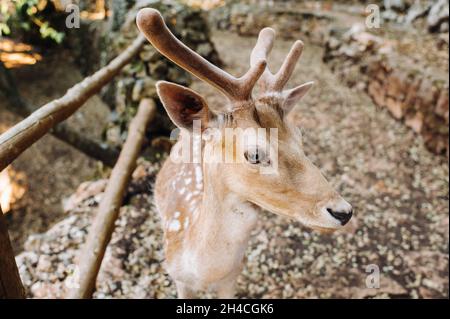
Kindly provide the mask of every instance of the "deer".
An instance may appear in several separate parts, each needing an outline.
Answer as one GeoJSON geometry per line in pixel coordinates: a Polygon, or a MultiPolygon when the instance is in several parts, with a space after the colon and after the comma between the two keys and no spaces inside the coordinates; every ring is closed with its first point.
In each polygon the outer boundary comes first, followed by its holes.
{"type": "Polygon", "coordinates": [[[352,206],[330,185],[321,172],[305,155],[300,129],[287,120],[287,115],[312,86],[312,81],[289,89],[284,89],[303,50],[303,43],[299,40],[294,43],[278,72],[272,73],[267,66],[267,58],[273,46],[276,31],[267,27],[260,31],[256,44],[250,55],[250,67],[242,77],[236,77],[214,65],[181,42],[172,34],[158,10],[143,7],[136,16],[137,26],[151,44],[164,56],[185,70],[214,87],[226,97],[226,103],[211,108],[201,95],[189,88],[161,80],[156,83],[157,93],[170,119],[179,129],[179,137],[157,175],[154,186],[154,200],[164,231],[165,268],[175,284],[178,298],[197,298],[200,291],[213,290],[218,298],[235,298],[237,278],[244,266],[245,254],[251,235],[264,210],[300,223],[311,229],[327,233],[343,228],[353,216],[352,206]],[[191,153],[187,161],[173,160],[173,152],[179,152],[182,141],[193,141],[189,145],[191,153]],[[247,129],[263,130],[276,129],[276,152],[270,152],[273,143],[268,142],[269,134],[245,134],[247,129]],[[225,130],[236,130],[230,142],[225,143],[225,130]],[[208,136],[200,139],[193,137],[195,130],[208,136]],[[197,160],[193,160],[194,154],[200,153],[197,160]],[[262,172],[262,168],[268,169],[269,173],[262,172]],[[258,94],[252,94],[256,86],[258,94]],[[215,134],[207,134],[211,129],[215,134]]]}

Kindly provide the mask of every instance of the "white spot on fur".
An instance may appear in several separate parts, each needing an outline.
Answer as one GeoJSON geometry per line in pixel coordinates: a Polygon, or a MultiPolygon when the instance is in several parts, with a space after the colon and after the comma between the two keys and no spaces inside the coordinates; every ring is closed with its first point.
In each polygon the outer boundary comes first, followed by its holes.
{"type": "Polygon", "coordinates": [[[176,211],[174,214],[174,218],[178,218],[181,214],[179,211],[176,211]]]}
{"type": "Polygon", "coordinates": [[[185,221],[184,222],[184,228],[186,229],[189,225],[189,217],[186,217],[185,221]]]}
{"type": "Polygon", "coordinates": [[[200,165],[196,165],[195,168],[195,173],[197,186],[199,189],[199,185],[201,185],[202,187],[203,181],[203,176],[202,169],[200,165]]]}
{"type": "Polygon", "coordinates": [[[202,194],[201,191],[197,190],[192,193],[194,197],[195,196],[200,196],[202,194]]]}
{"type": "Polygon", "coordinates": [[[168,231],[179,231],[181,227],[180,221],[177,219],[173,219],[170,223],[168,227],[168,231]]]}

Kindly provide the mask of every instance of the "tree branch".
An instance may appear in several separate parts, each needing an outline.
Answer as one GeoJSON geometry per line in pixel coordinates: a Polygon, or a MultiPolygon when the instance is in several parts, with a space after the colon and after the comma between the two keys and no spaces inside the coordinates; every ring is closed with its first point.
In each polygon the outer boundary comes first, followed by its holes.
{"type": "Polygon", "coordinates": [[[130,124],[128,136],[119,157],[117,162],[112,171],[107,186],[100,203],[92,225],[89,231],[89,235],[83,248],[79,260],[79,288],[71,290],[68,298],[91,298],[95,288],[96,280],[104,255],[105,251],[110,240],[129,181],[136,166],[136,162],[144,140],[146,128],[148,124],[154,117],[156,110],[153,100],[147,99],[143,99],[140,104],[136,115],[130,124]]]}
{"type": "MultiPolygon", "coordinates": [[[[113,167],[119,155],[119,150],[103,144],[99,141],[88,138],[77,130],[72,128],[63,122],[54,126],[50,133],[59,139],[78,149],[79,150],[90,157],[101,161],[106,165],[113,167]]],[[[32,114],[33,107],[23,99],[20,93],[18,92],[16,83],[14,78],[3,64],[0,60],[0,91],[8,101],[7,108],[10,111],[25,118],[32,114]]]]}
{"type": "Polygon", "coordinates": [[[38,109],[25,119],[14,126],[0,136],[0,171],[10,164],[19,155],[30,146],[51,130],[54,126],[68,118],[84,104],[86,100],[96,93],[115,76],[119,73],[122,68],[140,51],[145,41],[144,36],[139,36],[129,47],[106,66],[68,90],[64,96],[45,105],[38,109]]]}

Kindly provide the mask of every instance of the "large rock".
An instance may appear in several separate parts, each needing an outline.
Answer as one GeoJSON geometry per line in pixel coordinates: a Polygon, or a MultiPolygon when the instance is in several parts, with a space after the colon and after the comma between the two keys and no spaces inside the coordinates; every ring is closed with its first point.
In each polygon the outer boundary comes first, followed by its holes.
{"type": "Polygon", "coordinates": [[[448,32],[449,9],[449,0],[438,0],[431,8],[427,18],[428,29],[432,32],[440,31],[444,32],[448,32]],[[441,25],[444,25],[444,27],[441,31],[441,25]]]}

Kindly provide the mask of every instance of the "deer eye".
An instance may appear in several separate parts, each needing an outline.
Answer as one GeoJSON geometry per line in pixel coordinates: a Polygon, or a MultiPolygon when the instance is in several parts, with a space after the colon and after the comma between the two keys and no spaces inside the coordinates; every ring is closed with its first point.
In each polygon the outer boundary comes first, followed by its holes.
{"type": "Polygon", "coordinates": [[[260,164],[269,165],[270,161],[265,151],[257,147],[253,148],[249,148],[246,152],[245,150],[244,156],[247,161],[252,164],[260,164]]]}

